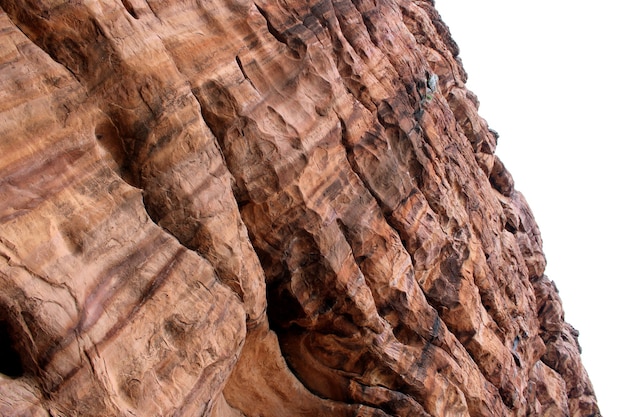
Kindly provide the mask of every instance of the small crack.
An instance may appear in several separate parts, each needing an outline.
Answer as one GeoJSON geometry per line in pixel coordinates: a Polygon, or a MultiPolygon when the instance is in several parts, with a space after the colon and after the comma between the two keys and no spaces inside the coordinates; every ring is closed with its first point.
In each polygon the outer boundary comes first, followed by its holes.
{"type": "Polygon", "coordinates": [[[268,31],[277,41],[286,46],[293,58],[299,60],[305,56],[307,48],[305,43],[300,39],[296,37],[288,37],[282,32],[275,27],[275,26],[271,21],[268,12],[256,3],[255,2],[255,7],[260,14],[265,19],[268,31]]]}
{"type": "Polygon", "coordinates": [[[258,12],[262,15],[266,22],[267,28],[270,34],[279,42],[283,44],[288,47],[288,43],[284,35],[273,25],[268,17],[268,13],[262,8],[257,4],[255,2],[255,6],[258,12]]]}
{"type": "Polygon", "coordinates": [[[251,85],[256,91],[260,91],[259,90],[251,79],[247,73],[241,60],[239,56],[240,55],[236,55],[235,59],[239,69],[243,75],[244,77],[251,85]]]}

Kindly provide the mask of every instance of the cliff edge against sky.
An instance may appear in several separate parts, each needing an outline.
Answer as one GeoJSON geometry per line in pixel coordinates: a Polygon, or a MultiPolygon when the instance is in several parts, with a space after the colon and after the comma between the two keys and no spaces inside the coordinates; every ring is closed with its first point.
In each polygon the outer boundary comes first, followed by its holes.
{"type": "Polygon", "coordinates": [[[497,136],[477,113],[478,99],[467,90],[456,44],[430,1],[391,0],[365,1],[224,0],[206,1],[134,0],[66,1],[0,0],[0,414],[8,416],[285,416],[557,416],[600,417],[593,390],[580,359],[576,330],[563,321],[563,310],[554,284],[546,277],[539,230],[525,201],[495,153],[497,136]]]}

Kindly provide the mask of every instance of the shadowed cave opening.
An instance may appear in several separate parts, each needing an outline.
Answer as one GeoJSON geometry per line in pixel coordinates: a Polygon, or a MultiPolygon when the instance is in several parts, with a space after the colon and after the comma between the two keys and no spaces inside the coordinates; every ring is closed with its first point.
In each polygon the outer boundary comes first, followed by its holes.
{"type": "Polygon", "coordinates": [[[14,342],[9,324],[6,320],[0,319],[0,373],[12,378],[18,378],[24,374],[24,370],[19,353],[16,351],[14,342]]]}

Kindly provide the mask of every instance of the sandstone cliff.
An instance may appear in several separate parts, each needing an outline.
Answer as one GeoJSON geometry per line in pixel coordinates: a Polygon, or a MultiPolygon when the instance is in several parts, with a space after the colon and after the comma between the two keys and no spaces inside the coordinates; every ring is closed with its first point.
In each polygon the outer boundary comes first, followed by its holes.
{"type": "Polygon", "coordinates": [[[495,152],[497,136],[477,114],[478,100],[467,89],[456,45],[430,1],[117,0],[71,1],[0,0],[0,415],[9,416],[600,416],[591,385],[580,361],[577,332],[565,322],[556,287],[545,277],[540,235],[527,204],[495,152]]]}

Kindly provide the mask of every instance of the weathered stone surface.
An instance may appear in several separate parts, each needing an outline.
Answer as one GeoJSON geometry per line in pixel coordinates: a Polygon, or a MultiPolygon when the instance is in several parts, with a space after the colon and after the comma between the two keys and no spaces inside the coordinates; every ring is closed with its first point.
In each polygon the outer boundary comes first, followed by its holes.
{"type": "Polygon", "coordinates": [[[467,88],[456,45],[430,1],[224,1],[184,2],[141,0],[59,1],[0,0],[0,337],[0,411],[3,415],[106,416],[600,416],[591,385],[580,360],[576,331],[566,323],[555,286],[547,279],[539,232],[525,200],[495,152],[497,136],[477,113],[478,101],[467,88]]]}

